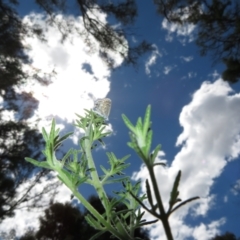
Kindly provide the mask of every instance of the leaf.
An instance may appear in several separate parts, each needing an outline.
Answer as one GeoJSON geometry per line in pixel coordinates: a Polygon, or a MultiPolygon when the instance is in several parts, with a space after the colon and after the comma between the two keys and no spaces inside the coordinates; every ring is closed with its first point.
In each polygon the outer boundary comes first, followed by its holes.
{"type": "Polygon", "coordinates": [[[147,178],[146,183],[146,188],[148,200],[152,208],[153,208],[153,201],[151,191],[151,189],[147,178]]]}
{"type": "Polygon", "coordinates": [[[42,162],[35,160],[31,158],[26,157],[25,159],[26,161],[31,163],[36,166],[49,169],[53,169],[48,163],[47,161],[42,162]]]}
{"type": "Polygon", "coordinates": [[[182,206],[188,203],[189,202],[199,199],[201,198],[197,196],[198,197],[194,197],[186,200],[181,203],[175,207],[170,211],[168,212],[168,216],[182,206]]]}
{"type": "Polygon", "coordinates": [[[42,134],[45,141],[46,143],[48,140],[48,135],[44,127],[42,129],[42,134]]]}
{"type": "Polygon", "coordinates": [[[154,163],[153,166],[161,165],[161,166],[165,167],[167,165],[165,163],[157,162],[159,163],[154,163]]]}
{"type": "Polygon", "coordinates": [[[148,157],[151,146],[152,140],[152,134],[153,134],[152,130],[150,130],[147,135],[146,138],[145,142],[146,144],[144,148],[145,148],[145,153],[146,159],[148,157]]]}
{"type": "Polygon", "coordinates": [[[98,230],[102,230],[103,228],[98,220],[95,220],[89,213],[86,217],[85,215],[85,218],[89,225],[93,227],[93,228],[98,230]]]}
{"type": "Polygon", "coordinates": [[[177,198],[179,194],[178,188],[181,176],[181,171],[180,169],[175,179],[173,187],[171,193],[171,197],[169,202],[170,206],[170,209],[176,202],[177,198]]]}
{"type": "Polygon", "coordinates": [[[100,236],[106,232],[106,230],[101,230],[103,231],[100,231],[90,238],[90,240],[92,240],[99,239],[99,235],[100,236]]]}
{"type": "Polygon", "coordinates": [[[57,144],[61,143],[71,135],[74,133],[72,132],[70,132],[66,134],[59,139],[57,140],[55,144],[57,144]]]}
{"type": "Polygon", "coordinates": [[[123,114],[122,113],[122,118],[126,126],[134,133],[135,133],[135,128],[128,118],[123,114]]]}
{"type": "Polygon", "coordinates": [[[157,156],[157,155],[161,148],[161,147],[160,143],[159,146],[158,144],[151,155],[151,158],[153,164],[155,160],[155,159],[157,156]]]}
{"type": "Polygon", "coordinates": [[[150,123],[151,107],[151,105],[148,105],[146,111],[144,119],[143,128],[143,132],[145,137],[146,136],[149,128],[151,124],[150,123]]]}
{"type": "Polygon", "coordinates": [[[141,133],[143,128],[142,121],[141,117],[140,116],[137,121],[135,129],[139,130],[141,133]]]}

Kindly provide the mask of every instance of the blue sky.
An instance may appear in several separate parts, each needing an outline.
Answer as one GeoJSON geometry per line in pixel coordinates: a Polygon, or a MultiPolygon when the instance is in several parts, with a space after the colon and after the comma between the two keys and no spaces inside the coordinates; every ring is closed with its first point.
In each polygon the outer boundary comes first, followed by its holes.
{"type": "MultiPolygon", "coordinates": [[[[170,189],[178,170],[182,169],[182,181],[180,187],[180,196],[183,200],[195,196],[202,197],[199,201],[182,208],[169,219],[176,240],[191,239],[204,240],[226,231],[233,232],[236,236],[240,237],[239,218],[240,212],[239,208],[240,200],[239,195],[233,188],[240,188],[240,164],[239,160],[240,146],[240,93],[240,84],[231,85],[221,80],[220,76],[225,67],[221,64],[213,66],[209,56],[200,57],[194,41],[197,27],[189,25],[181,28],[167,22],[157,14],[154,6],[151,2],[145,3],[138,1],[139,15],[133,29],[133,34],[127,39],[129,44],[133,44],[144,39],[152,43],[154,47],[153,51],[140,58],[137,70],[133,68],[122,65],[122,59],[117,55],[112,53],[116,62],[114,70],[109,70],[95,53],[89,55],[88,50],[78,35],[72,35],[72,42],[67,41],[63,46],[59,41],[60,35],[57,30],[49,27],[47,34],[48,44],[41,43],[36,39],[25,39],[24,43],[30,46],[29,55],[34,59],[31,67],[26,66],[26,71],[30,72],[34,69],[39,69],[38,75],[43,78],[54,69],[58,74],[50,80],[54,83],[45,88],[33,80],[17,91],[32,92],[36,98],[40,100],[39,107],[30,121],[40,118],[39,130],[43,126],[48,128],[52,117],[56,117],[58,123],[64,133],[71,129],[76,113],[82,114],[84,108],[91,109],[95,99],[109,97],[112,101],[112,107],[109,119],[109,127],[113,132],[112,136],[106,139],[106,149],[97,149],[95,155],[97,164],[106,164],[105,151],[112,151],[120,158],[131,153],[129,161],[131,165],[126,173],[136,180],[143,180],[142,191],[144,192],[144,183],[148,174],[141,161],[136,155],[126,144],[129,138],[127,129],[122,121],[121,114],[125,113],[131,121],[136,122],[137,118],[144,115],[147,105],[151,104],[152,110],[153,147],[160,143],[163,151],[159,158],[167,161],[168,168],[158,168],[156,172],[163,198],[167,205],[170,189]]],[[[0,230],[5,230],[14,225],[20,236],[28,227],[37,227],[39,212],[21,210],[11,219],[7,219],[0,225],[0,230]]],[[[55,201],[65,202],[70,199],[70,192],[62,185],[55,201]]],[[[151,239],[164,239],[163,231],[160,222],[151,230],[151,239]]],[[[63,146],[63,150],[77,143],[77,138],[82,134],[76,130],[73,138],[63,146]]],[[[44,25],[41,15],[31,12],[31,23],[37,22],[44,25]]],[[[24,16],[24,21],[30,21],[29,6],[22,6],[22,14],[29,14],[24,16]]],[[[33,190],[33,195],[48,185],[48,181],[44,181],[33,190]]],[[[81,18],[71,17],[81,29],[82,27],[81,18]]],[[[88,197],[92,192],[88,187],[80,188],[88,197]]],[[[103,21],[107,21],[104,15],[99,15],[103,21]]],[[[12,118],[11,114],[6,112],[6,118],[12,118]]],[[[20,194],[27,184],[18,190],[20,194]]],[[[48,203],[47,195],[42,201],[48,203]]],[[[69,16],[59,16],[65,18],[69,16]]]]}

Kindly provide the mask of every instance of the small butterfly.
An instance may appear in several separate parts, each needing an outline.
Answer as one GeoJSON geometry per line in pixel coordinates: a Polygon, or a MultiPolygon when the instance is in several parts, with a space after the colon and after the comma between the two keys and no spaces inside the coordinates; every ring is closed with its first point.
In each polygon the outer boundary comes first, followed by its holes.
{"type": "Polygon", "coordinates": [[[108,117],[110,113],[111,107],[111,99],[107,98],[102,98],[104,99],[98,99],[94,102],[94,106],[93,111],[107,120],[108,120],[108,117]]]}

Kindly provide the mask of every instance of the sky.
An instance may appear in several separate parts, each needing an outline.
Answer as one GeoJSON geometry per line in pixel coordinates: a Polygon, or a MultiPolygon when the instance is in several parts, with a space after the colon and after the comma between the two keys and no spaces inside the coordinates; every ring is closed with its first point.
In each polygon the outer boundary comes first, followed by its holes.
{"type": "MultiPolygon", "coordinates": [[[[28,53],[33,61],[31,66],[25,66],[25,70],[30,73],[38,69],[38,77],[44,79],[53,71],[57,73],[50,78],[51,84],[47,86],[43,86],[36,81],[34,74],[31,81],[16,91],[30,92],[40,101],[38,107],[29,121],[33,122],[40,118],[39,125],[39,131],[43,126],[48,130],[52,118],[54,117],[63,134],[73,129],[73,124],[76,118],[75,113],[84,114],[83,109],[91,109],[96,99],[108,97],[112,100],[112,107],[109,118],[108,127],[113,132],[111,136],[105,139],[106,145],[105,149],[97,149],[94,155],[96,162],[103,165],[107,163],[106,151],[113,152],[120,158],[131,153],[128,162],[132,163],[125,173],[135,180],[142,180],[141,191],[145,192],[145,181],[149,174],[136,154],[126,144],[129,139],[128,130],[122,121],[121,114],[125,114],[132,122],[136,122],[139,116],[144,116],[147,105],[151,105],[152,111],[151,118],[152,122],[153,138],[152,149],[159,143],[162,147],[158,158],[167,162],[167,168],[157,167],[155,171],[164,205],[166,207],[173,182],[179,170],[183,171],[180,186],[180,199],[185,200],[199,195],[200,199],[179,209],[170,218],[170,223],[175,240],[205,240],[228,231],[240,236],[239,218],[240,214],[240,200],[239,196],[240,188],[240,164],[239,160],[240,146],[240,84],[230,85],[221,79],[221,72],[225,69],[222,64],[213,65],[210,56],[200,57],[199,51],[194,42],[196,35],[196,26],[190,25],[180,27],[169,23],[164,19],[157,15],[154,5],[150,3],[138,3],[139,16],[134,26],[132,35],[127,38],[128,44],[134,44],[144,39],[152,43],[153,51],[140,58],[137,69],[123,65],[123,60],[118,55],[111,53],[115,60],[114,69],[108,69],[96,53],[89,54],[89,50],[77,34],[72,35],[71,41],[67,40],[63,45],[60,41],[60,33],[54,28],[49,27],[46,32],[48,43],[42,43],[34,38],[26,38],[23,43],[30,46],[28,53]]],[[[29,228],[38,228],[38,217],[42,214],[41,210],[29,212],[24,208],[17,211],[14,217],[4,220],[0,227],[0,231],[6,231],[13,226],[16,230],[19,237],[29,228]]],[[[44,19],[39,10],[33,6],[21,5],[23,20],[44,25],[44,19]]],[[[155,240],[166,239],[160,222],[150,228],[150,237],[155,240]]],[[[64,202],[70,201],[70,191],[64,186],[60,186],[55,201],[64,202]]],[[[74,136],[63,145],[63,150],[73,147],[77,148],[77,140],[81,135],[80,131],[75,131],[74,136]]],[[[35,187],[31,194],[36,194],[48,185],[49,181],[45,179],[35,187]]],[[[81,18],[59,15],[62,19],[71,18],[79,28],[83,28],[81,18]]],[[[79,189],[87,196],[94,193],[87,185],[79,189]]],[[[31,179],[19,188],[19,194],[30,184],[31,179]]],[[[98,14],[102,21],[107,21],[106,15],[98,14]]],[[[12,114],[6,112],[6,119],[15,118],[12,114]]],[[[42,203],[48,203],[48,196],[44,196],[42,203]]],[[[110,192],[120,186],[106,189],[110,192]]],[[[147,213],[145,219],[153,219],[147,213]]]]}

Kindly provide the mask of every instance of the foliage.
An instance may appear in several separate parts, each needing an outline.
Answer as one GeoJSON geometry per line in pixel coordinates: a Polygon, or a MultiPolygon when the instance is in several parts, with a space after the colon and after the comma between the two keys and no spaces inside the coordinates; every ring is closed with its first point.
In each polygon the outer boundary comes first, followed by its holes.
{"type": "Polygon", "coordinates": [[[217,235],[213,238],[210,240],[239,240],[240,238],[237,239],[235,235],[233,233],[227,232],[225,234],[221,235],[217,235]]]}
{"type": "Polygon", "coordinates": [[[130,137],[131,141],[127,144],[135,150],[146,166],[149,172],[150,180],[146,180],[146,187],[147,193],[141,196],[139,195],[140,185],[140,181],[134,184],[130,181],[129,177],[125,176],[123,170],[129,166],[126,162],[129,156],[119,159],[112,153],[107,153],[110,167],[107,169],[100,165],[103,175],[99,176],[92,154],[96,141],[104,144],[102,139],[110,134],[110,132],[105,132],[105,124],[104,118],[93,112],[86,110],[86,116],[77,115],[79,118],[74,125],[84,131],[85,136],[79,139],[80,150],[70,149],[60,161],[56,157],[55,152],[66,138],[67,138],[73,133],[68,133],[60,138],[59,131],[56,127],[55,120],[52,121],[52,125],[49,134],[43,127],[42,132],[46,144],[43,153],[46,159],[45,161],[40,161],[27,157],[26,160],[36,166],[54,170],[58,173],[58,179],[67,186],[89,212],[85,218],[88,224],[99,232],[90,239],[97,239],[106,232],[110,232],[114,236],[119,239],[140,239],[134,237],[134,232],[141,227],[147,224],[151,224],[161,220],[168,240],[173,239],[168,220],[172,212],[189,202],[198,199],[198,197],[191,198],[180,203],[178,188],[181,176],[181,171],[178,172],[171,191],[168,211],[164,209],[154,170],[154,166],[165,165],[160,162],[156,162],[157,156],[160,149],[160,144],[151,152],[152,134],[150,116],[151,109],[148,105],[144,119],[139,118],[135,127],[126,116],[122,115],[124,121],[126,125],[130,130],[130,137]],[[94,187],[104,209],[104,213],[100,214],[98,210],[78,191],[79,186],[83,184],[88,184],[94,187]],[[116,197],[110,198],[107,195],[104,188],[105,184],[113,184],[122,182],[124,189],[119,192],[115,192],[116,197]],[[147,223],[143,218],[144,212],[140,211],[140,206],[151,214],[157,219],[147,223]],[[116,211],[117,207],[121,202],[126,208],[120,211],[116,211]],[[151,207],[150,209],[145,203],[147,199],[151,207]],[[152,190],[149,184],[152,184],[152,190]]]}
{"type": "Polygon", "coordinates": [[[0,80],[0,94],[4,100],[8,101],[14,99],[15,101],[15,91],[13,90],[13,86],[18,86],[24,83],[28,77],[29,77],[27,73],[22,70],[23,64],[30,64],[31,60],[29,58],[26,53],[27,47],[23,43],[24,37],[29,36],[37,36],[39,39],[44,40],[43,34],[41,30],[38,26],[31,27],[27,24],[23,23],[16,10],[17,4],[18,6],[18,1],[8,1],[8,3],[2,0],[0,0],[0,80]]]}
{"type": "Polygon", "coordinates": [[[190,23],[197,24],[198,28],[197,27],[198,34],[196,40],[197,45],[199,46],[201,55],[211,54],[215,63],[221,61],[226,64],[227,68],[223,74],[223,79],[232,83],[237,82],[240,78],[240,67],[239,69],[240,55],[240,4],[238,0],[194,0],[154,0],[158,12],[163,15],[170,21],[181,25],[182,24],[190,23]]]}
{"type": "Polygon", "coordinates": [[[223,61],[227,67],[227,68],[223,73],[222,75],[223,79],[232,83],[233,83],[237,82],[240,78],[240,70],[239,72],[240,66],[240,59],[237,59],[229,58],[227,59],[223,59],[223,61]]]}
{"type": "MultiPolygon", "coordinates": [[[[41,177],[47,174],[47,170],[36,171],[32,166],[24,161],[24,156],[28,155],[34,157],[40,157],[39,148],[43,142],[39,133],[36,128],[28,126],[26,120],[31,117],[38,105],[38,102],[31,93],[26,92],[16,93],[16,88],[26,82],[29,76],[23,69],[23,64],[31,64],[31,60],[26,53],[27,47],[22,43],[25,36],[37,36],[39,39],[44,40],[41,30],[36,26],[31,27],[22,21],[17,12],[18,1],[15,0],[7,1],[0,0],[0,90],[0,96],[1,100],[0,111],[0,186],[1,193],[0,200],[0,221],[7,217],[13,216],[15,211],[19,206],[23,202],[30,200],[29,194],[34,185],[39,181],[41,177]],[[25,192],[17,193],[17,189],[21,184],[25,183],[32,174],[34,170],[36,174],[34,179],[25,192]],[[6,116],[13,116],[10,121],[6,116]]],[[[40,206],[36,202],[32,205],[40,206]]],[[[36,196],[35,201],[39,198],[41,196],[36,196]]],[[[43,193],[50,190],[45,189],[43,193]]]]}
{"type": "Polygon", "coordinates": [[[1,191],[0,200],[0,221],[2,221],[5,217],[13,215],[15,210],[21,202],[28,200],[28,193],[36,182],[39,180],[40,176],[45,175],[46,171],[38,173],[35,180],[29,187],[28,191],[20,197],[16,192],[17,188],[31,175],[34,167],[28,164],[24,160],[24,155],[28,154],[34,157],[40,157],[40,153],[38,149],[42,142],[40,134],[38,134],[28,126],[22,122],[23,123],[16,123],[12,121],[7,122],[1,122],[0,141],[0,147],[1,151],[0,158],[0,187],[1,191]]]}
{"type": "Polygon", "coordinates": [[[152,49],[151,45],[144,41],[136,46],[130,46],[126,43],[125,38],[128,34],[127,30],[123,27],[114,27],[107,23],[104,23],[98,16],[99,12],[103,13],[114,18],[124,26],[133,24],[134,21],[137,15],[137,8],[135,0],[126,0],[119,2],[110,2],[98,0],[77,0],[75,3],[75,16],[81,16],[83,19],[84,31],[81,31],[74,26],[74,22],[69,21],[65,25],[62,20],[58,18],[57,13],[68,14],[69,7],[66,0],[51,1],[41,0],[37,0],[36,2],[39,6],[47,15],[49,24],[57,27],[62,34],[62,42],[74,31],[78,32],[90,50],[96,49],[95,44],[91,39],[90,35],[97,41],[100,47],[99,55],[109,67],[113,67],[114,63],[114,60],[109,53],[109,50],[119,54],[124,59],[126,64],[131,64],[135,65],[139,56],[152,49]]]}
{"type": "MultiPolygon", "coordinates": [[[[49,208],[45,210],[44,216],[40,217],[40,225],[39,229],[35,232],[31,231],[26,233],[25,235],[20,238],[20,240],[35,239],[55,239],[62,240],[66,239],[79,240],[88,240],[98,232],[86,223],[85,216],[90,213],[87,210],[81,211],[77,207],[73,207],[70,203],[60,204],[62,203],[53,203],[49,208]]],[[[104,214],[104,209],[102,205],[100,200],[95,196],[91,196],[88,200],[98,211],[100,214],[104,214]]],[[[141,237],[146,240],[150,240],[148,239],[146,231],[141,230],[135,233],[135,237],[141,237]]],[[[107,232],[102,235],[98,237],[98,240],[116,239],[117,238],[112,238],[110,233],[107,232]]],[[[122,210],[127,208],[124,205],[120,203],[117,207],[117,211],[122,210]]]]}

